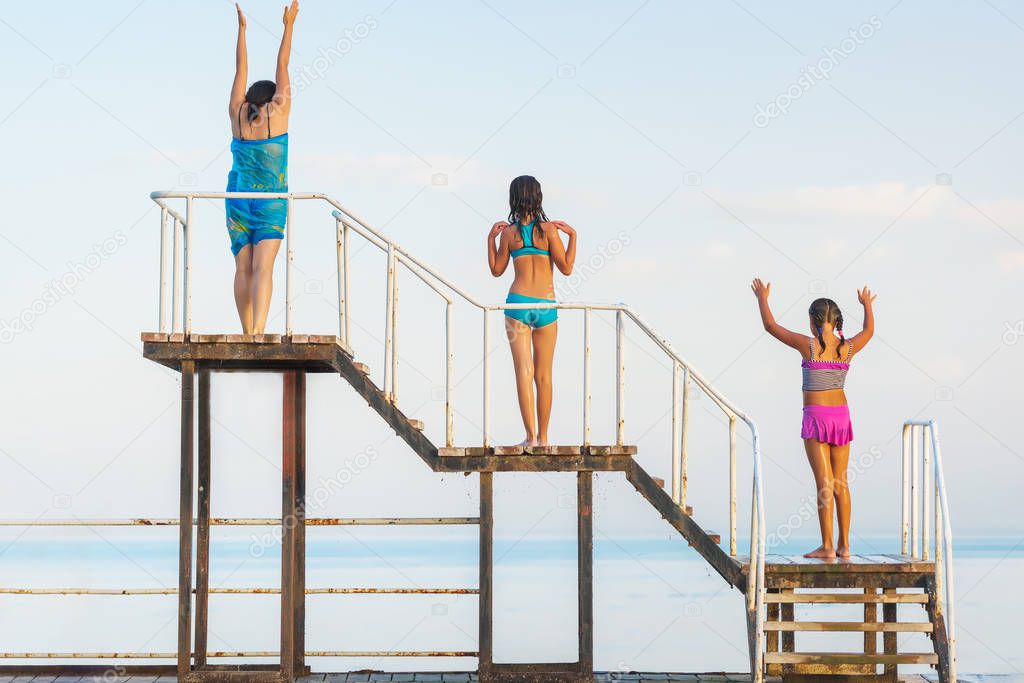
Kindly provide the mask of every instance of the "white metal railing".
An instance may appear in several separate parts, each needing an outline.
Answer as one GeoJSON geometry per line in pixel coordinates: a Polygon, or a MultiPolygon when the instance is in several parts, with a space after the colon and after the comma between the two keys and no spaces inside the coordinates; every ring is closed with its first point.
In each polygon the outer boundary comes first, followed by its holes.
{"type": "MultiPolygon", "coordinates": [[[[490,315],[496,311],[537,309],[537,304],[483,304],[334,199],[321,193],[189,192],[153,192],[150,196],[161,208],[159,325],[161,332],[192,334],[192,227],[194,199],[287,199],[285,336],[293,332],[293,275],[295,227],[292,221],[293,201],[319,200],[334,208],[338,287],[338,334],[342,343],[351,350],[351,291],[349,278],[352,234],[357,234],[387,255],[386,280],[383,392],[389,401],[397,401],[398,358],[399,282],[402,270],[412,273],[445,301],[445,445],[454,446],[454,390],[453,305],[455,295],[483,313],[482,444],[491,445],[490,315]],[[168,205],[168,200],[185,200],[185,216],[181,216],[168,205]],[[168,290],[170,294],[170,324],[168,320],[168,290]],[[168,241],[172,258],[168,265],[168,241]]],[[[765,521],[760,440],[756,424],[728,400],[640,316],[625,304],[575,303],[550,303],[550,308],[583,311],[583,445],[591,445],[591,326],[593,311],[616,313],[616,411],[615,444],[625,444],[625,345],[626,321],[642,331],[672,363],[671,498],[685,510],[688,490],[687,467],[691,391],[703,391],[724,414],[729,424],[729,553],[737,555],[736,485],[737,421],[743,422],[751,432],[752,468],[750,567],[746,592],[747,610],[756,628],[750,654],[752,674],[759,683],[763,676],[765,521]]]]}
{"type": "Polygon", "coordinates": [[[937,421],[931,420],[909,420],[904,423],[902,438],[902,485],[901,548],[903,554],[918,559],[929,560],[932,552],[935,564],[935,610],[939,615],[944,613],[949,655],[949,680],[956,681],[956,635],[952,529],[942,464],[941,451],[937,421]],[[934,514],[934,545],[930,547],[933,536],[931,525],[934,514]],[[934,513],[930,511],[934,503],[934,513]]]}

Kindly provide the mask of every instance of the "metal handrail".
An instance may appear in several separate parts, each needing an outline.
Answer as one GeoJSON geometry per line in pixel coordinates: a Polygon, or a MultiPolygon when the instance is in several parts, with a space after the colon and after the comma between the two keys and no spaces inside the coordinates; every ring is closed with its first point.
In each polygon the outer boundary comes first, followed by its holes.
{"type": "MultiPolygon", "coordinates": [[[[397,338],[399,265],[413,273],[444,300],[446,333],[445,445],[454,446],[453,367],[453,300],[448,291],[483,312],[483,353],[482,445],[490,446],[490,313],[497,311],[537,309],[535,304],[484,304],[330,196],[320,193],[201,192],[165,191],[149,195],[161,208],[160,332],[166,331],[166,310],[168,218],[174,219],[171,283],[171,332],[175,331],[180,312],[182,333],[191,334],[191,221],[194,199],[287,199],[286,230],[286,284],[285,335],[292,335],[293,202],[297,200],[321,200],[335,208],[332,214],[336,222],[339,337],[351,349],[349,305],[349,236],[353,231],[387,254],[384,378],[382,390],[389,401],[397,401],[397,338]],[[185,216],[176,213],[166,204],[168,199],[185,199],[185,216]],[[179,310],[178,270],[181,270],[183,304],[179,310]],[[183,246],[182,266],[178,266],[179,241],[183,246]]],[[[689,386],[695,385],[712,399],[729,420],[730,452],[729,474],[730,492],[730,554],[736,554],[736,420],[742,421],[751,432],[753,471],[751,503],[750,567],[746,595],[748,613],[755,627],[750,654],[752,675],[757,683],[763,678],[765,521],[760,440],[755,422],[736,407],[633,310],[624,304],[576,303],[552,303],[550,308],[584,311],[584,410],[583,443],[590,444],[590,321],[593,310],[616,313],[616,444],[624,444],[625,416],[625,326],[627,317],[672,361],[673,400],[672,423],[672,500],[685,510],[687,491],[687,431],[689,408],[689,386]],[[684,389],[680,395],[677,387],[681,375],[684,389]]]]}
{"type": "Polygon", "coordinates": [[[923,420],[908,420],[903,424],[902,443],[902,484],[901,549],[903,554],[918,559],[929,560],[929,543],[932,538],[930,522],[930,502],[934,498],[935,611],[939,614],[944,614],[949,655],[949,680],[956,681],[956,626],[952,528],[942,463],[942,458],[937,422],[933,419],[923,420]]]}

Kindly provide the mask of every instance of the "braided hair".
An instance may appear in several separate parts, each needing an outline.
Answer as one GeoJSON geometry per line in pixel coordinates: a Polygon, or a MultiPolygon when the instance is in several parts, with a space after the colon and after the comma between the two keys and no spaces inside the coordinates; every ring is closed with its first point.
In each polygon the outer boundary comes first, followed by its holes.
{"type": "Polygon", "coordinates": [[[826,350],[826,346],[823,335],[823,326],[827,323],[832,325],[834,330],[839,334],[840,342],[837,348],[837,355],[842,359],[842,349],[846,342],[843,332],[843,315],[838,305],[832,299],[820,298],[813,301],[809,308],[808,313],[817,331],[817,338],[821,348],[819,355],[826,350]]]}
{"type": "Polygon", "coordinates": [[[508,221],[514,225],[522,225],[527,216],[532,218],[534,222],[534,229],[539,231],[541,223],[549,221],[542,206],[543,195],[540,183],[532,176],[524,175],[516,178],[511,182],[509,190],[509,201],[510,209],[508,221]]]}

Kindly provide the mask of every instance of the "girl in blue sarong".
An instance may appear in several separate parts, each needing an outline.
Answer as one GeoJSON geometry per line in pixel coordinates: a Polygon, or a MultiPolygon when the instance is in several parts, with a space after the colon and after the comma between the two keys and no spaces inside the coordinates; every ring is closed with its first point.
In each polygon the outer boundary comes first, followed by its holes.
{"type": "MultiPolygon", "coordinates": [[[[276,81],[257,81],[246,90],[247,77],[246,18],[237,3],[238,31],[236,50],[236,71],[231,90],[229,109],[233,139],[231,143],[232,161],[226,192],[287,192],[288,120],[291,102],[291,90],[288,69],[294,23],[298,12],[298,1],[294,0],[284,11],[284,31],[277,58],[276,81]]],[[[226,199],[225,204],[227,225],[232,253],[235,259],[234,297],[244,334],[264,334],[272,290],[272,271],[286,225],[286,200],[226,199]]]]}

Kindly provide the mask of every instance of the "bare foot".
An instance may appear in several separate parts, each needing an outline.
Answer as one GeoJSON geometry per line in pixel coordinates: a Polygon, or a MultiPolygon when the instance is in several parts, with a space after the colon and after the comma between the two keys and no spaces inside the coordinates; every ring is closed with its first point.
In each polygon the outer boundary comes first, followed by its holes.
{"type": "Polygon", "coordinates": [[[537,440],[532,438],[528,437],[518,444],[516,446],[523,448],[524,451],[537,445],[537,440]]]}
{"type": "Polygon", "coordinates": [[[839,546],[837,550],[837,554],[839,558],[844,559],[849,559],[851,555],[850,548],[847,546],[839,546]]]}
{"type": "Polygon", "coordinates": [[[836,559],[836,553],[834,549],[826,547],[823,545],[818,548],[808,553],[804,554],[804,558],[819,559],[836,559]]]}
{"type": "Polygon", "coordinates": [[[546,439],[538,439],[536,443],[534,445],[542,447],[546,447],[550,445],[548,440],[546,439]]]}

